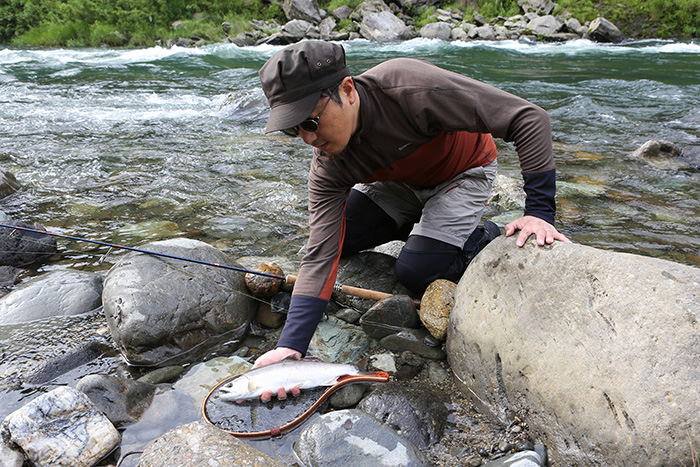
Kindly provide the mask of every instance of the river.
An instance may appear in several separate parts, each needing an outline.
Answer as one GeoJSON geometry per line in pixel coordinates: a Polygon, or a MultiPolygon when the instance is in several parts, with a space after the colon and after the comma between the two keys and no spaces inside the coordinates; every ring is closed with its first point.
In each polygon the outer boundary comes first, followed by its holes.
{"type": "MultiPolygon", "coordinates": [[[[0,168],[15,174],[23,189],[0,201],[0,210],[9,218],[39,223],[58,233],[131,246],[182,235],[217,245],[233,257],[277,258],[289,273],[296,269],[307,233],[305,181],[311,152],[299,139],[263,134],[268,108],[258,82],[257,70],[279,47],[268,46],[241,48],[228,44],[215,44],[200,48],[62,49],[0,47],[0,168]]],[[[446,42],[418,39],[407,42],[384,44],[356,41],[344,43],[351,72],[357,74],[388,58],[412,56],[492,84],[539,104],[551,115],[559,185],[557,227],[573,241],[598,248],[647,255],[700,267],[700,42],[638,41],[606,46],[582,40],[558,44],[519,42],[446,42]],[[649,139],[666,139],[687,150],[677,166],[662,168],[631,158],[632,152],[649,139]]],[[[0,331],[1,375],[9,365],[43,359],[82,337],[91,324],[80,321],[68,328],[60,321],[0,331]]],[[[40,268],[40,272],[68,268],[105,271],[122,255],[88,244],[59,240],[60,258],[40,268]]],[[[499,143],[499,171],[520,178],[517,160],[512,145],[499,143]]],[[[0,420],[29,397],[27,392],[0,395],[0,420]]]]}

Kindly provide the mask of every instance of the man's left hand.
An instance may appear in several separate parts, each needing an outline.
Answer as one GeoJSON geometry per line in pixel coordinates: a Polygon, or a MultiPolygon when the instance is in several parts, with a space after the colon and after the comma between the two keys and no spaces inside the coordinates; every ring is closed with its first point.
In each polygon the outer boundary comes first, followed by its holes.
{"type": "Polygon", "coordinates": [[[558,231],[553,225],[539,218],[532,216],[524,216],[512,222],[505,226],[505,235],[510,236],[519,230],[520,232],[515,243],[518,247],[522,247],[530,236],[534,234],[538,245],[542,246],[546,244],[552,244],[555,240],[564,242],[571,243],[569,239],[558,231]]]}

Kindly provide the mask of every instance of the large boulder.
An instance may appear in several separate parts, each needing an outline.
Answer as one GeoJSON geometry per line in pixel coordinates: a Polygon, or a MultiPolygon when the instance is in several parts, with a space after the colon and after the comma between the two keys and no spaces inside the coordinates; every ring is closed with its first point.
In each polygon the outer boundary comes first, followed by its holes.
{"type": "Polygon", "coordinates": [[[57,253],[57,243],[55,238],[46,234],[21,230],[13,228],[14,226],[44,231],[44,227],[37,223],[31,224],[22,221],[12,220],[6,220],[1,223],[5,226],[0,228],[0,265],[20,267],[39,264],[45,262],[53,255],[57,253]]]}
{"type": "Polygon", "coordinates": [[[283,11],[289,20],[303,20],[315,24],[320,23],[322,19],[321,14],[317,0],[284,0],[282,4],[283,11]]]}
{"type": "Polygon", "coordinates": [[[625,35],[612,23],[604,18],[599,17],[591,22],[587,32],[586,37],[595,42],[610,43],[617,43],[622,41],[625,39],[625,35]]]}
{"type": "Polygon", "coordinates": [[[0,325],[22,323],[59,316],[75,316],[95,310],[101,306],[102,278],[96,274],[78,271],[63,270],[48,273],[22,284],[11,292],[0,299],[0,325]]]}
{"type": "Polygon", "coordinates": [[[473,396],[474,402],[500,416],[511,410],[525,417],[530,429],[548,441],[548,447],[557,465],[657,466],[693,464],[693,447],[700,445],[700,367],[697,360],[700,354],[700,269],[659,259],[600,250],[576,244],[556,243],[547,247],[537,247],[532,241],[517,249],[513,238],[499,237],[486,247],[470,265],[457,287],[455,308],[451,312],[447,343],[448,359],[464,393],[473,396]]]}
{"type": "Polygon", "coordinates": [[[401,35],[407,28],[406,24],[399,18],[389,11],[385,11],[377,13],[372,13],[365,16],[360,27],[360,33],[368,40],[381,42],[394,41],[399,40],[401,35]]]}
{"type": "MultiPolygon", "coordinates": [[[[127,362],[142,365],[172,364],[178,360],[190,361],[197,357],[195,350],[204,351],[225,338],[228,342],[237,339],[244,334],[257,308],[257,303],[247,291],[242,272],[141,253],[130,253],[114,265],[105,279],[103,294],[104,311],[111,334],[127,362]]],[[[238,267],[228,256],[206,243],[187,239],[173,239],[144,245],[143,249],[173,256],[190,258],[208,263],[225,264],[238,267]]]]}

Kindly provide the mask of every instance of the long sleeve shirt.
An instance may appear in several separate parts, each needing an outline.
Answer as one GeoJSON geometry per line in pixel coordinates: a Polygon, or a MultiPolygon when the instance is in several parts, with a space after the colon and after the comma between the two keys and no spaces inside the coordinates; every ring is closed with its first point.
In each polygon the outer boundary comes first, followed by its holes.
{"type": "Polygon", "coordinates": [[[360,99],[360,126],[341,154],[331,157],[315,149],[308,180],[310,235],[295,285],[287,321],[278,345],[295,349],[304,354],[333,290],[345,231],[345,203],[351,187],[356,183],[395,180],[422,187],[435,186],[470,168],[489,164],[496,156],[496,149],[491,136],[514,143],[525,182],[526,202],[525,213],[554,223],[555,170],[552,152],[550,120],[546,112],[534,104],[492,86],[416,59],[400,58],[386,61],[353,79],[360,99]]]}

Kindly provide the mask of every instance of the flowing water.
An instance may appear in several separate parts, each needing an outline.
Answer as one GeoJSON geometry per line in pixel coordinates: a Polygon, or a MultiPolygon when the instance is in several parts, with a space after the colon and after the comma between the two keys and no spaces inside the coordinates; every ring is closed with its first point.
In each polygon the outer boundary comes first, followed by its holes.
{"type": "MultiPolygon", "coordinates": [[[[311,152],[300,140],[263,132],[268,111],[256,71],[279,48],[271,46],[243,48],[223,43],[196,49],[57,49],[0,47],[0,167],[14,174],[24,188],[0,202],[0,208],[9,218],[40,223],[53,232],[133,246],[170,237],[185,236],[215,244],[234,257],[280,258],[286,272],[294,272],[307,234],[305,181],[311,152]]],[[[359,41],[344,43],[350,68],[355,75],[390,57],[413,56],[495,85],[543,106],[551,115],[558,176],[558,228],[576,242],[600,248],[663,258],[695,266],[700,266],[700,43],[692,42],[639,41],[616,45],[598,45],[584,40],[552,45],[520,42],[442,42],[423,39],[386,45],[359,41]],[[649,139],[666,139],[686,150],[677,161],[662,167],[631,158],[633,151],[649,139]]],[[[39,325],[0,329],[1,371],[54,353],[57,340],[65,347],[80,340],[90,326],[81,319],[67,327],[61,319],[39,325]]],[[[114,252],[99,262],[106,249],[80,243],[59,240],[60,258],[38,271],[66,268],[106,270],[122,253],[114,252]]],[[[519,179],[518,162],[511,144],[500,144],[499,171],[519,179]]],[[[1,396],[0,420],[28,399],[27,392],[1,396]]],[[[83,370],[61,378],[64,385],[85,374],[83,370]]]]}

